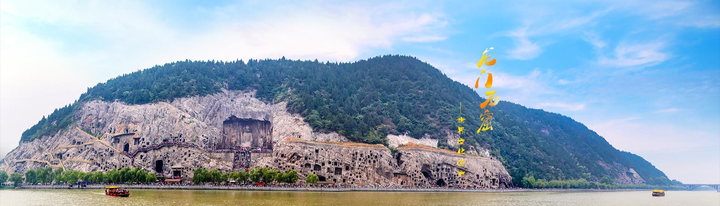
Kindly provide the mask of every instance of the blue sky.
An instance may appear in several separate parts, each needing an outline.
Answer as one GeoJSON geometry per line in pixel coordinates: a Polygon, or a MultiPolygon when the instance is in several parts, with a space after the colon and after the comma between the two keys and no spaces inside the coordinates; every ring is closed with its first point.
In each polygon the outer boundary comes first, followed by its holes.
{"type": "Polygon", "coordinates": [[[0,152],[3,156],[17,145],[21,133],[56,108],[72,102],[89,87],[113,77],[155,65],[180,60],[227,60],[261,58],[317,59],[323,61],[353,61],[385,54],[412,55],[435,66],[451,78],[470,86],[479,72],[475,66],[485,48],[495,47],[490,53],[498,63],[488,69],[495,77],[494,87],[500,99],[569,116],[599,133],[617,148],[639,154],[665,172],[670,178],[689,183],[720,183],[720,6],[717,1],[585,1],[569,4],[563,1],[466,2],[462,1],[433,2],[415,1],[346,3],[321,1],[268,3],[259,1],[242,2],[144,1],[2,1],[0,7],[0,152]]]}

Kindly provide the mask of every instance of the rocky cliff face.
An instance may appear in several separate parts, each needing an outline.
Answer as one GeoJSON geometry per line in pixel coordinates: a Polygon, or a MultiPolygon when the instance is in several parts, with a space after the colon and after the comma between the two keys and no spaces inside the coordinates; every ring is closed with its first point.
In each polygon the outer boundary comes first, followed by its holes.
{"type": "MultiPolygon", "coordinates": [[[[321,182],[366,186],[411,186],[428,187],[433,185],[480,188],[497,188],[509,181],[507,173],[500,162],[487,158],[468,158],[468,167],[462,169],[453,165],[461,156],[439,151],[431,147],[409,149],[401,147],[396,156],[385,146],[351,143],[345,138],[335,133],[325,134],[313,132],[309,125],[299,116],[287,112],[285,103],[267,104],[255,98],[253,91],[225,91],[221,93],[206,96],[177,99],[173,101],[141,105],[128,105],[121,102],[92,101],[83,103],[81,109],[75,112],[73,126],[52,136],[48,136],[29,142],[22,142],[18,148],[7,155],[0,169],[12,172],[22,172],[47,166],[84,171],[104,171],[125,167],[137,167],[170,177],[173,169],[182,168],[184,178],[190,178],[193,169],[198,167],[218,169],[224,172],[238,170],[244,167],[269,167],[281,170],[297,169],[302,179],[311,172],[319,175],[321,182]],[[260,152],[245,152],[241,148],[257,148],[260,152]],[[466,171],[466,176],[458,177],[457,170],[466,171]]],[[[412,144],[412,140],[394,135],[393,144],[412,144]]],[[[433,146],[437,144],[436,140],[425,139],[418,141],[433,146]]]]}
{"type": "Polygon", "coordinates": [[[456,155],[449,151],[440,150],[425,146],[411,148],[407,146],[399,148],[398,153],[394,156],[389,149],[381,145],[371,145],[355,143],[343,143],[313,142],[290,138],[277,145],[271,160],[267,165],[281,170],[292,169],[298,170],[301,175],[313,173],[319,176],[321,182],[367,186],[383,186],[420,187],[447,186],[455,188],[470,188],[485,189],[511,186],[511,178],[499,161],[488,158],[456,155]],[[462,158],[467,161],[465,168],[456,166],[457,161],[462,158]],[[465,175],[459,176],[458,171],[466,171],[465,175]]]}
{"type": "Polygon", "coordinates": [[[604,168],[608,170],[612,171],[617,174],[617,176],[616,181],[621,184],[640,184],[645,183],[645,180],[632,168],[628,168],[619,163],[615,162],[611,165],[608,165],[607,163],[599,161],[598,164],[600,165],[604,168]]]}
{"type": "Polygon", "coordinates": [[[405,174],[407,184],[420,187],[439,186],[448,186],[456,188],[487,188],[508,187],[512,186],[512,179],[503,166],[499,161],[486,157],[463,155],[456,154],[449,151],[435,149],[420,145],[409,144],[400,148],[396,157],[399,167],[405,174]],[[462,166],[457,165],[461,160],[464,162],[462,166]],[[459,175],[460,170],[465,174],[459,175]]]}
{"type": "Polygon", "coordinates": [[[34,169],[48,165],[55,167],[85,171],[107,170],[131,166],[138,166],[150,171],[157,171],[168,175],[172,166],[216,168],[227,171],[233,168],[233,156],[218,151],[236,146],[253,147],[270,149],[272,145],[286,137],[294,137],[306,140],[345,142],[349,140],[334,133],[328,134],[315,133],[300,116],[288,113],[284,102],[276,104],[267,104],[253,97],[255,91],[229,91],[225,90],[221,93],[199,97],[181,98],[174,101],[140,105],[130,105],[120,102],[91,101],[83,103],[82,107],[72,117],[76,121],[73,126],[52,136],[48,136],[29,142],[23,142],[13,151],[6,156],[0,169],[13,172],[23,172],[28,169],[34,169]]]}
{"type": "Polygon", "coordinates": [[[335,143],[311,142],[293,138],[289,138],[279,143],[273,152],[272,161],[266,165],[282,171],[289,169],[296,169],[302,176],[302,180],[307,174],[312,173],[317,174],[321,182],[366,186],[388,186],[397,185],[393,183],[393,172],[398,169],[390,150],[381,145],[371,145],[356,143],[335,143]]]}

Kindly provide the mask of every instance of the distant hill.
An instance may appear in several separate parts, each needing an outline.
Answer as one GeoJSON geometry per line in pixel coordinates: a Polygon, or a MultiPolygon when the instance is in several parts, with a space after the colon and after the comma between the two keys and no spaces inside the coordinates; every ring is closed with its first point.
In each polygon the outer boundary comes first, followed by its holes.
{"type": "Polygon", "coordinates": [[[468,118],[464,125],[472,131],[463,135],[467,144],[488,149],[503,162],[516,185],[520,185],[523,177],[530,175],[536,178],[565,180],[582,178],[597,181],[604,177],[610,177],[624,183],[639,183],[670,184],[664,173],[639,156],[615,149],[603,138],[582,124],[562,115],[525,107],[514,103],[504,101],[492,108],[494,113],[493,126],[494,130],[475,135],[474,130],[479,128],[481,111],[478,105],[485,100],[472,89],[447,77],[434,67],[413,57],[388,55],[350,63],[324,63],[316,61],[273,60],[225,61],[183,61],[171,63],[123,75],[88,89],[76,103],[60,108],[23,133],[21,141],[28,141],[53,134],[70,126],[76,121],[72,115],[79,105],[89,100],[122,101],[132,105],[172,100],[176,98],[217,93],[224,89],[235,90],[256,89],[258,98],[268,102],[289,101],[288,109],[303,116],[314,130],[322,132],[336,132],[356,142],[387,144],[386,135],[391,134],[405,134],[417,138],[425,136],[438,139],[440,148],[455,149],[445,142],[448,135],[456,130],[457,124],[455,119],[460,116],[459,107],[463,102],[463,117],[468,118]],[[642,180],[637,179],[636,173],[642,180]]]}

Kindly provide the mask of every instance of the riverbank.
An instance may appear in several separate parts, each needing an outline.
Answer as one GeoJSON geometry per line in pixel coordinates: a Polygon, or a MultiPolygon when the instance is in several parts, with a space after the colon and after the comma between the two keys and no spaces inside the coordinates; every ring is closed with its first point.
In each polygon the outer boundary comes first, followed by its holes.
{"type": "MultiPolygon", "coordinates": [[[[597,192],[620,191],[644,191],[647,189],[502,189],[498,190],[490,189],[459,189],[437,188],[331,188],[309,187],[278,187],[266,186],[262,187],[250,186],[221,186],[199,185],[124,185],[116,185],[124,188],[131,189],[169,190],[232,190],[255,191],[303,191],[326,192],[414,192],[461,192],[484,193],[526,192],[597,192]]],[[[107,185],[89,185],[85,188],[78,188],[76,187],[70,188],[66,185],[29,185],[20,187],[21,189],[70,189],[74,190],[93,189],[104,189],[107,185]]]]}

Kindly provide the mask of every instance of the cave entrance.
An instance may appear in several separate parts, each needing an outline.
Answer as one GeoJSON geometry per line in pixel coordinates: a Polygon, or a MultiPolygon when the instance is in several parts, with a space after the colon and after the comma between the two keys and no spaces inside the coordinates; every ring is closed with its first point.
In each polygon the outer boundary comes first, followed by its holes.
{"type": "Polygon", "coordinates": [[[446,186],[446,184],[444,180],[442,179],[438,179],[435,184],[436,185],[442,187],[446,186]]]}
{"type": "Polygon", "coordinates": [[[427,179],[431,179],[432,176],[430,172],[428,171],[422,171],[423,176],[427,179]]]}
{"type": "Polygon", "coordinates": [[[334,174],[337,175],[342,175],[342,168],[338,168],[336,167],[334,171],[334,174]]]}
{"type": "MultiPolygon", "coordinates": [[[[432,178],[432,174],[430,166],[426,164],[423,164],[421,170],[421,172],[426,179],[431,180],[432,178]]],[[[427,181],[430,182],[432,181],[427,181]]]]}
{"type": "Polygon", "coordinates": [[[272,130],[272,125],[270,121],[264,120],[248,119],[238,118],[235,116],[230,116],[227,120],[223,121],[222,138],[217,144],[218,149],[235,149],[241,147],[251,147],[267,149],[272,149],[272,140],[271,136],[272,130]]]}
{"type": "Polygon", "coordinates": [[[400,153],[399,152],[396,156],[396,158],[398,166],[401,166],[403,162],[401,159],[402,154],[400,153]]]}
{"type": "Polygon", "coordinates": [[[163,172],[163,161],[161,160],[156,160],[155,165],[155,171],[158,173],[162,174],[163,172]]]}
{"type": "Polygon", "coordinates": [[[129,152],[129,143],[125,143],[123,150],[125,152],[129,152]]]}

